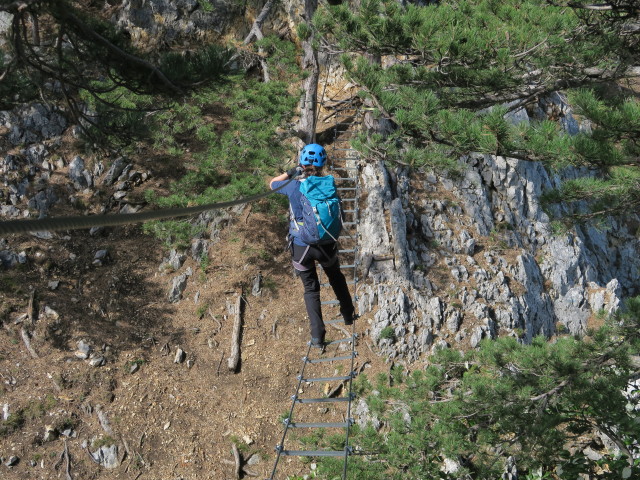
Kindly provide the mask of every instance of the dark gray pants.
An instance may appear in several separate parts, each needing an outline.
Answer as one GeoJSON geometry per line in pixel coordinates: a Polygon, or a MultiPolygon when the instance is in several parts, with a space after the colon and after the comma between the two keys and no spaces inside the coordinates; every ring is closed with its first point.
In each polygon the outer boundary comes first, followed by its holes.
{"type": "Polygon", "coordinates": [[[326,245],[305,247],[293,244],[293,264],[301,279],[304,287],[304,299],[306,308],[310,321],[311,337],[323,341],[325,337],[325,327],[322,316],[320,296],[320,284],[316,268],[315,262],[320,263],[340,304],[340,311],[345,320],[354,317],[355,308],[344,276],[340,269],[336,243],[326,245]]]}

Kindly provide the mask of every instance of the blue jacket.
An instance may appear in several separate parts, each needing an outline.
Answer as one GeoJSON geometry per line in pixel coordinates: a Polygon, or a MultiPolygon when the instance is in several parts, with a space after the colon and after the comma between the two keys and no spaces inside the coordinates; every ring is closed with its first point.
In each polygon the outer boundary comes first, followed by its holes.
{"type": "MultiPolygon", "coordinates": [[[[300,180],[292,180],[283,188],[275,192],[284,195],[288,196],[290,207],[290,211],[293,213],[294,219],[291,219],[289,230],[289,234],[293,237],[293,241],[296,245],[303,246],[308,246],[296,237],[296,230],[293,225],[293,221],[298,222],[302,222],[303,217],[302,212],[302,208],[300,188],[301,182],[300,180]]],[[[277,181],[272,183],[271,188],[276,189],[289,181],[285,180],[283,181],[277,181]]]]}

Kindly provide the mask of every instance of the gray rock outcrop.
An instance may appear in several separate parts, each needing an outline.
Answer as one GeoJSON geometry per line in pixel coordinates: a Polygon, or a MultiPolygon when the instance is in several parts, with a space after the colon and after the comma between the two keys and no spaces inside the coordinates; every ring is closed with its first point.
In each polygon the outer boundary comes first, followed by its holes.
{"type": "Polygon", "coordinates": [[[228,27],[237,20],[243,7],[240,3],[229,2],[224,0],[210,0],[206,2],[199,2],[195,0],[127,0],[117,12],[113,19],[118,27],[129,32],[134,43],[138,43],[145,48],[151,48],[159,43],[166,44],[185,44],[191,39],[210,39],[218,37],[225,32],[228,27]]]}
{"type": "Polygon", "coordinates": [[[182,294],[186,288],[188,277],[193,273],[189,267],[185,272],[173,278],[171,287],[169,291],[168,297],[169,303],[177,303],[182,298],[182,294]]]}
{"type": "Polygon", "coordinates": [[[77,156],[70,162],[68,172],[69,178],[77,190],[83,190],[89,187],[93,186],[93,175],[85,167],[85,161],[79,156],[77,156]]]}
{"type": "Polygon", "coordinates": [[[93,459],[102,466],[108,469],[112,469],[117,468],[120,464],[118,457],[118,445],[113,445],[107,446],[105,445],[93,452],[91,452],[93,459]]]}
{"type": "Polygon", "coordinates": [[[112,185],[119,177],[123,172],[125,168],[128,164],[127,160],[123,157],[118,157],[111,165],[108,170],[103,179],[102,183],[105,185],[112,185]]]}
{"type": "Polygon", "coordinates": [[[9,132],[7,137],[11,144],[16,145],[25,144],[29,145],[61,135],[67,126],[66,118],[58,111],[53,108],[43,104],[36,103],[34,104],[26,105],[12,111],[0,111],[0,126],[7,128],[9,132]]]}
{"type": "Polygon", "coordinates": [[[368,273],[371,284],[361,287],[358,303],[361,312],[375,311],[371,332],[380,349],[391,358],[416,359],[442,340],[449,344],[467,342],[473,348],[484,338],[493,338],[499,334],[509,334],[529,342],[534,335],[553,335],[558,329],[575,334],[584,333],[590,319],[600,311],[613,312],[619,307],[624,296],[637,294],[639,288],[634,279],[640,269],[640,240],[633,234],[640,218],[630,214],[628,223],[610,220],[606,230],[582,225],[565,234],[553,234],[548,216],[541,207],[540,196],[545,189],[556,187],[563,178],[571,178],[582,172],[568,171],[552,176],[538,163],[487,155],[474,155],[460,160],[467,168],[461,180],[455,181],[430,175],[420,177],[425,196],[411,198],[407,186],[411,180],[402,167],[390,173],[381,162],[363,165],[361,176],[365,197],[359,229],[361,252],[373,258],[368,273]],[[394,331],[393,339],[380,339],[380,333],[390,326],[394,331]]]}

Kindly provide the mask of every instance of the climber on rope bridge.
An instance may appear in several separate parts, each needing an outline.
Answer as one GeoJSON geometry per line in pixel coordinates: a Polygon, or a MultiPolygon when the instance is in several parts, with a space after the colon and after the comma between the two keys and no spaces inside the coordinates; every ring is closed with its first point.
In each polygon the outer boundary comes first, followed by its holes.
{"type": "Polygon", "coordinates": [[[305,305],[310,322],[311,338],[311,346],[324,348],[325,338],[325,327],[322,316],[320,296],[320,285],[315,263],[320,263],[340,304],[340,309],[345,325],[353,325],[355,310],[345,277],[340,269],[337,241],[342,227],[340,200],[337,194],[334,177],[322,174],[327,158],[326,150],[318,144],[308,144],[302,150],[299,157],[299,165],[270,180],[269,185],[272,190],[279,189],[277,193],[287,195],[290,205],[290,214],[291,218],[288,236],[294,270],[303,283],[305,305]]]}

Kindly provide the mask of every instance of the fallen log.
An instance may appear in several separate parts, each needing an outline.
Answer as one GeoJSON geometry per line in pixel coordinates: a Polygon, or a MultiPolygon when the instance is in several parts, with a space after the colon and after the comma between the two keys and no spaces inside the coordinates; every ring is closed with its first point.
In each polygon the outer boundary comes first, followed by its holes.
{"type": "Polygon", "coordinates": [[[30,342],[30,334],[28,330],[29,327],[33,327],[37,318],[36,293],[34,288],[31,292],[29,300],[27,309],[26,318],[21,329],[21,336],[29,354],[34,358],[39,358],[38,354],[32,346],[30,342]]]}
{"type": "Polygon", "coordinates": [[[233,372],[237,371],[238,366],[240,359],[240,351],[243,315],[243,310],[242,308],[244,299],[241,292],[237,300],[236,304],[234,325],[233,329],[231,347],[231,353],[228,359],[228,369],[233,372]]]}
{"type": "Polygon", "coordinates": [[[232,449],[234,457],[235,467],[235,478],[240,480],[241,476],[241,466],[242,468],[240,455],[236,444],[232,442],[232,449]]]}
{"type": "Polygon", "coordinates": [[[31,345],[30,341],[29,334],[25,328],[21,328],[21,336],[26,347],[29,353],[32,357],[33,358],[39,358],[38,354],[37,353],[33,348],[31,345]]]}

